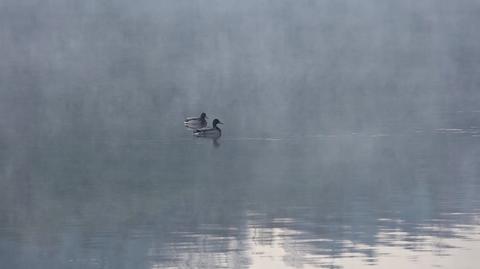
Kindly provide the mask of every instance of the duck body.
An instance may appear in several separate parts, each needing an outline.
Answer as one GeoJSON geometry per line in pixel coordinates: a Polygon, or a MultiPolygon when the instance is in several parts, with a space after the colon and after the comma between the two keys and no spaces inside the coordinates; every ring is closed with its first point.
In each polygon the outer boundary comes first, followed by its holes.
{"type": "Polygon", "coordinates": [[[205,113],[201,113],[200,117],[189,117],[185,119],[184,123],[185,127],[196,130],[198,129],[205,128],[207,125],[207,120],[206,122],[207,117],[205,113]]]}
{"type": "Polygon", "coordinates": [[[213,127],[211,128],[201,128],[194,131],[193,135],[197,137],[203,137],[216,138],[220,137],[222,133],[220,128],[216,125],[219,124],[224,124],[221,122],[217,119],[216,118],[213,122],[213,127]]]}
{"type": "Polygon", "coordinates": [[[200,128],[202,129],[195,130],[193,135],[197,137],[208,137],[213,138],[220,137],[221,135],[221,130],[218,128],[200,128]]]}

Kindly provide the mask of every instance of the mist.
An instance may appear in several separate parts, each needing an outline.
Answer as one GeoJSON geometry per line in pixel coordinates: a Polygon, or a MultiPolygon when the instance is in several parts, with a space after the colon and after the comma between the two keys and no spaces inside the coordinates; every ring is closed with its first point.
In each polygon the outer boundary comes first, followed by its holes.
{"type": "MultiPolygon", "coordinates": [[[[185,116],[194,116],[205,110],[211,119],[216,116],[226,123],[225,135],[272,137],[290,135],[314,135],[323,133],[395,131],[425,128],[453,127],[452,114],[459,110],[475,110],[480,99],[478,70],[480,63],[479,41],[480,5],[477,1],[325,1],[321,0],[283,1],[252,0],[240,1],[106,1],[4,1],[0,2],[0,123],[1,135],[8,138],[28,134],[38,137],[168,137],[177,136],[184,131],[179,125],[185,116]]],[[[473,117],[462,124],[479,123],[473,117]]]]}
{"type": "Polygon", "coordinates": [[[319,268],[398,268],[454,266],[471,269],[480,247],[480,90],[480,2],[476,0],[411,0],[393,1],[371,0],[138,0],[0,0],[0,263],[12,268],[254,268],[319,268]],[[183,125],[184,118],[202,113],[225,122],[220,140],[196,139],[183,125]]]}

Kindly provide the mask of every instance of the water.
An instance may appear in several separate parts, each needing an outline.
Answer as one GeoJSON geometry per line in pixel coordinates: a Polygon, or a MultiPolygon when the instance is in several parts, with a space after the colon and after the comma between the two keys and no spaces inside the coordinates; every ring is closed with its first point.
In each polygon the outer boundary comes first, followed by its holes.
{"type": "Polygon", "coordinates": [[[0,148],[1,179],[0,194],[0,259],[4,268],[83,268],[373,268],[472,268],[480,249],[480,141],[476,127],[462,129],[454,128],[421,129],[387,133],[348,133],[269,137],[238,137],[227,133],[217,141],[191,138],[188,132],[180,137],[112,139],[49,139],[21,138],[14,144],[3,144],[0,148]]]}

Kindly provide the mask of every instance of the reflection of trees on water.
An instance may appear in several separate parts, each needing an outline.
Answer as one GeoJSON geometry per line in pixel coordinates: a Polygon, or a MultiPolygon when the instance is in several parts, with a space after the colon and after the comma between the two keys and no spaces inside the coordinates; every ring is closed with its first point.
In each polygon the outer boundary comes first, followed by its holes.
{"type": "MultiPolygon", "coordinates": [[[[207,268],[216,266],[243,267],[249,264],[251,243],[267,245],[280,240],[290,262],[297,265],[321,263],[315,257],[339,258],[357,254],[365,257],[365,263],[373,262],[382,253],[377,247],[395,245],[414,250],[433,250],[425,236],[440,238],[468,237],[468,226],[461,228],[460,224],[471,224],[479,208],[478,156],[480,152],[467,137],[428,136],[406,137],[398,136],[379,138],[347,136],[299,141],[229,141],[217,149],[206,143],[136,143],[86,142],[81,146],[72,146],[71,141],[58,141],[20,148],[7,148],[0,157],[2,168],[0,204],[0,259],[12,268],[36,265],[40,268],[143,268],[173,266],[193,267],[199,265],[207,268]],[[283,236],[272,234],[274,230],[291,231],[283,236]]],[[[453,247],[440,244],[438,249],[453,247]]]]}

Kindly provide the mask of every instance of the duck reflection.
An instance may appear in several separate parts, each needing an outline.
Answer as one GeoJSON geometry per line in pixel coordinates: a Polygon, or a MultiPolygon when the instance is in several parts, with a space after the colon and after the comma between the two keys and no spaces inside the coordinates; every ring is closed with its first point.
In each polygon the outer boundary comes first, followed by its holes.
{"type": "Polygon", "coordinates": [[[211,141],[214,148],[219,148],[221,144],[220,141],[220,137],[196,137],[196,139],[198,139],[202,141],[211,141]]]}
{"type": "Polygon", "coordinates": [[[219,138],[213,138],[212,141],[212,145],[216,148],[220,147],[219,138]]]}

